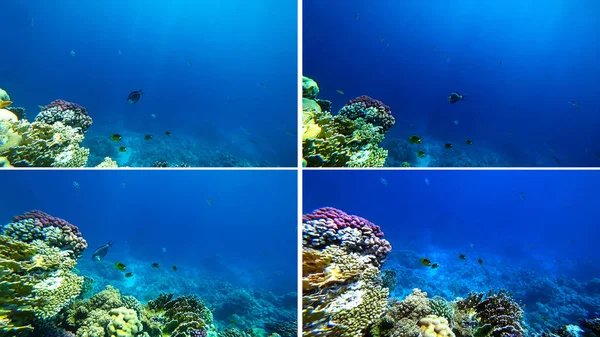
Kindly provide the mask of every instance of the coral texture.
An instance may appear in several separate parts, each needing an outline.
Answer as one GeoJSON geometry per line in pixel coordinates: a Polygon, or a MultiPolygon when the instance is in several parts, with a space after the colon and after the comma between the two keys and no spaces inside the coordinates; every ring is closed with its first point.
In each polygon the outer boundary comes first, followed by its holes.
{"type": "Polygon", "coordinates": [[[92,124],[92,119],[88,114],[86,109],[78,104],[59,99],[52,102],[44,107],[35,119],[36,121],[51,125],[60,122],[64,125],[72,127],[78,130],[82,135],[86,132],[92,124]]]}

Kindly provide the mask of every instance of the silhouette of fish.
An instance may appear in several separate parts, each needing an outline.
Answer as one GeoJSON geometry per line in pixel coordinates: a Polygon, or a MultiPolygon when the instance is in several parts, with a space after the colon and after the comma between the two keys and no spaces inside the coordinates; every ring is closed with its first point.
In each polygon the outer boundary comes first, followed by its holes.
{"type": "Polygon", "coordinates": [[[99,247],[94,251],[92,255],[92,259],[95,261],[100,261],[107,253],[110,246],[112,246],[112,242],[110,240],[108,243],[100,247],[99,247]]]}
{"type": "Polygon", "coordinates": [[[128,103],[130,104],[134,104],[138,102],[140,98],[143,93],[142,90],[137,90],[139,91],[134,91],[129,94],[127,100],[128,103]]]}

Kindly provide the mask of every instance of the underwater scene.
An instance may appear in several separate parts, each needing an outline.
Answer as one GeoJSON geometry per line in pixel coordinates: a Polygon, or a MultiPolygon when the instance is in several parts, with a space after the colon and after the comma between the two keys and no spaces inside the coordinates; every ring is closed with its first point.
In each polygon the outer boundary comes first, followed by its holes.
{"type": "Polygon", "coordinates": [[[334,172],[303,171],[302,282],[303,336],[435,337],[600,337],[600,254],[597,248],[599,211],[596,197],[600,182],[600,173],[593,171],[400,171],[379,170],[334,172]]]}
{"type": "Polygon", "coordinates": [[[297,173],[292,171],[189,171],[185,170],[121,171],[8,171],[0,172],[9,195],[0,205],[0,336],[53,337],[288,337],[297,336],[297,173]]]}
{"type": "Polygon", "coordinates": [[[0,162],[1,166],[32,167],[296,167],[298,158],[297,58],[297,3],[293,1],[263,0],[246,1],[238,0],[201,1],[191,0],[149,1],[3,0],[2,7],[4,18],[0,23],[6,49],[0,55],[0,162]]]}
{"type": "Polygon", "coordinates": [[[599,124],[600,100],[600,62],[600,2],[591,0],[573,1],[551,0],[547,1],[523,0],[491,1],[465,0],[458,1],[338,0],[303,0],[303,163],[312,167],[600,167],[600,137],[596,131],[599,124]]]}

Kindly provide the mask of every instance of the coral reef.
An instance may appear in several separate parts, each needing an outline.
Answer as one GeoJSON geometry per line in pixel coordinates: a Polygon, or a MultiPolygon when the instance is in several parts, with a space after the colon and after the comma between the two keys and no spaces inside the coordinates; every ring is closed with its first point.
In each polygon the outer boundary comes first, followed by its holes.
{"type": "Polygon", "coordinates": [[[137,313],[133,310],[123,307],[112,309],[109,311],[110,321],[107,326],[107,332],[110,337],[132,337],[140,335],[143,329],[142,325],[139,319],[137,313]]]}
{"type": "Polygon", "coordinates": [[[385,239],[379,227],[360,217],[352,216],[333,208],[324,208],[303,216],[303,336],[358,336],[376,322],[384,312],[389,292],[382,284],[380,277],[380,267],[391,247],[385,239]]]}
{"type": "Polygon", "coordinates": [[[95,167],[100,168],[117,168],[119,167],[116,161],[113,160],[109,157],[105,157],[103,162],[102,162],[95,167]]]}
{"type": "Polygon", "coordinates": [[[378,146],[383,140],[385,134],[395,122],[389,108],[381,102],[366,96],[362,96],[344,106],[338,115],[333,116],[330,110],[331,106],[330,102],[315,99],[319,91],[315,81],[305,78],[303,82],[303,113],[302,117],[303,127],[303,159],[307,166],[332,167],[382,167],[387,159],[387,150],[378,146]]]}
{"type": "Polygon", "coordinates": [[[390,299],[385,314],[371,329],[371,334],[375,336],[390,336],[417,337],[422,333],[418,324],[420,319],[426,317],[432,313],[430,306],[430,302],[427,297],[427,293],[423,292],[419,289],[413,289],[412,293],[407,296],[404,300],[399,301],[394,298],[390,299]]]}
{"type": "Polygon", "coordinates": [[[13,218],[13,220],[2,228],[2,234],[9,236],[24,242],[31,242],[35,240],[42,240],[52,247],[56,247],[65,250],[73,255],[73,259],[81,256],[83,252],[87,247],[87,242],[83,237],[77,226],[71,224],[67,221],[63,219],[55,217],[39,210],[32,210],[13,218]]]}
{"type": "Polygon", "coordinates": [[[146,324],[154,329],[159,329],[163,335],[167,334],[172,337],[190,337],[202,335],[205,336],[210,332],[214,332],[213,317],[212,312],[207,308],[205,304],[196,297],[192,296],[183,296],[174,299],[172,294],[161,294],[158,298],[148,303],[146,314],[149,318],[146,324]],[[161,324],[156,324],[156,322],[161,322],[161,324]]]}
{"type": "Polygon", "coordinates": [[[429,315],[421,319],[416,323],[421,329],[421,337],[455,337],[455,334],[451,331],[449,327],[448,322],[445,318],[434,315],[429,315]]]}
{"type": "Polygon", "coordinates": [[[514,301],[506,292],[502,291],[496,293],[491,293],[484,297],[484,293],[471,293],[467,298],[456,301],[457,315],[461,319],[456,319],[457,330],[462,332],[460,335],[464,335],[464,331],[473,331],[473,335],[480,336],[490,334],[495,337],[517,337],[523,335],[523,329],[521,323],[523,316],[523,311],[519,304],[514,301]]]}
{"type": "Polygon", "coordinates": [[[50,125],[60,122],[65,126],[69,126],[79,131],[79,133],[84,134],[92,124],[92,119],[88,114],[86,109],[78,104],[59,99],[52,102],[44,107],[36,117],[35,121],[44,123],[50,125]]]}

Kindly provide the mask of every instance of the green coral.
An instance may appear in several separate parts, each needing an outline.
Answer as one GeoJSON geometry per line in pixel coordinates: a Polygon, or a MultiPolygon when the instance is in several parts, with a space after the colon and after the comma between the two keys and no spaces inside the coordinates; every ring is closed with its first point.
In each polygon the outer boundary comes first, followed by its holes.
{"type": "Polygon", "coordinates": [[[431,309],[431,313],[437,316],[446,318],[448,322],[452,323],[454,318],[454,310],[449,302],[441,297],[437,296],[430,299],[429,304],[431,309]]]}
{"type": "Polygon", "coordinates": [[[51,125],[41,122],[35,122],[31,123],[25,120],[21,120],[12,124],[12,129],[22,137],[18,145],[12,146],[0,153],[0,156],[6,156],[12,165],[17,166],[54,167],[84,167],[87,161],[90,150],[79,146],[83,140],[83,135],[75,128],[63,125],[60,121],[51,125]]]}
{"type": "Polygon", "coordinates": [[[317,82],[312,79],[305,76],[303,76],[302,81],[302,93],[304,98],[306,98],[313,99],[317,97],[319,93],[319,88],[317,82]]]}

